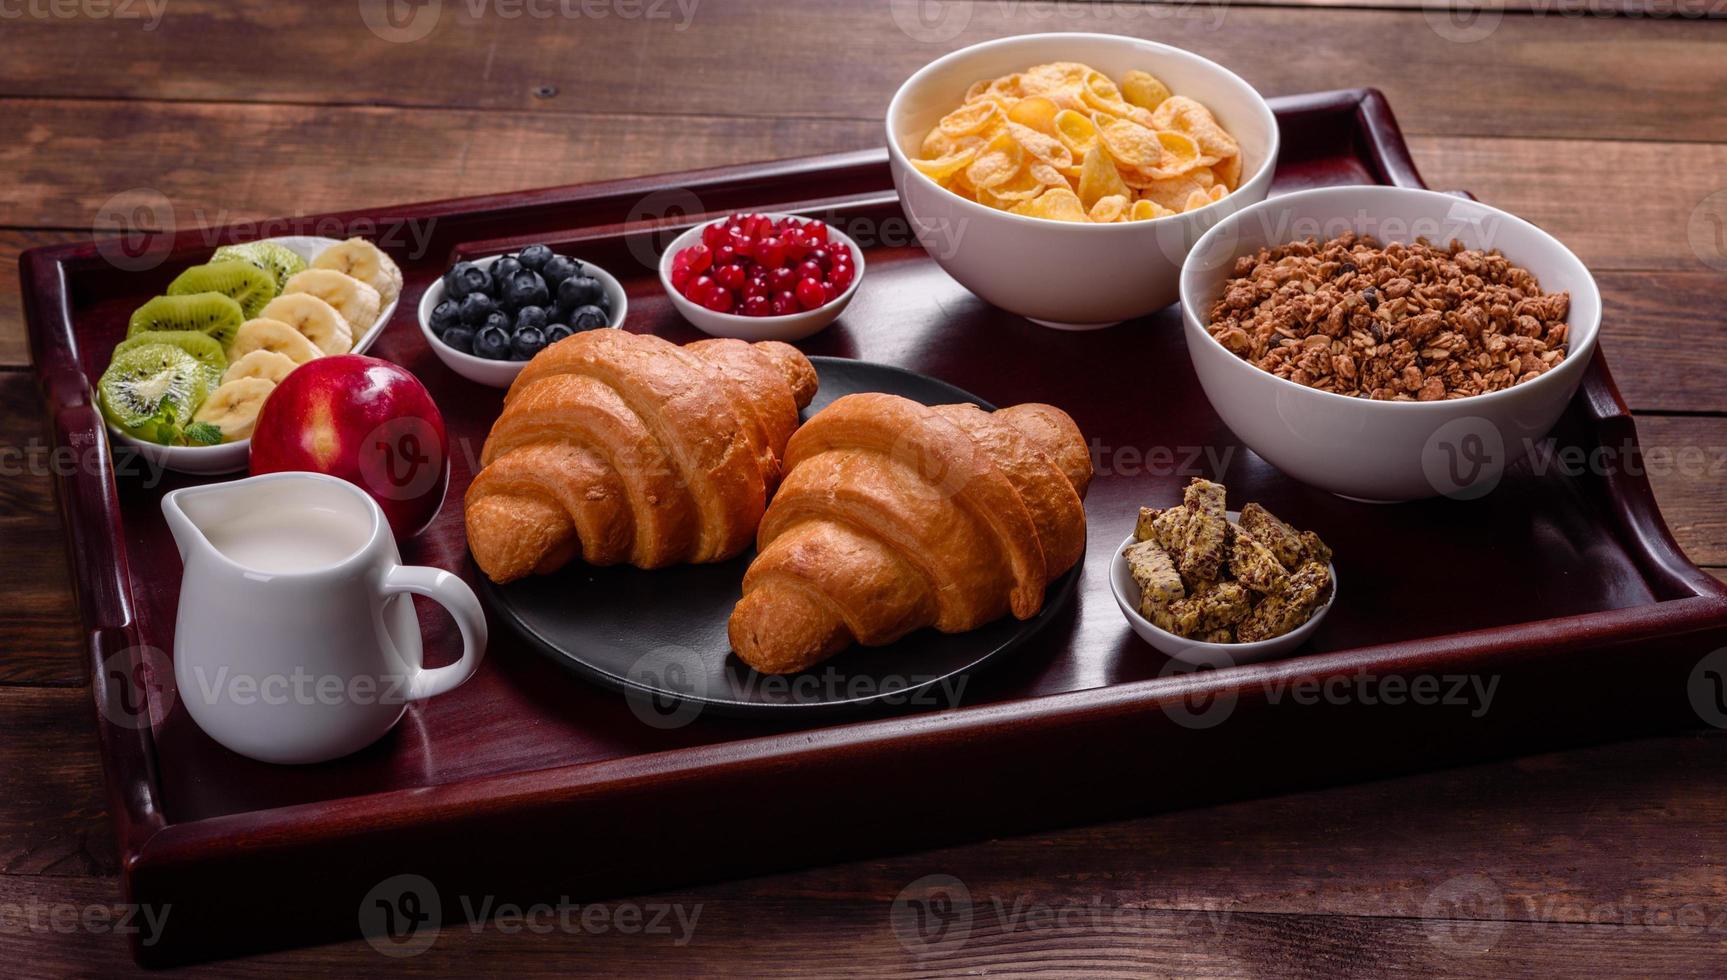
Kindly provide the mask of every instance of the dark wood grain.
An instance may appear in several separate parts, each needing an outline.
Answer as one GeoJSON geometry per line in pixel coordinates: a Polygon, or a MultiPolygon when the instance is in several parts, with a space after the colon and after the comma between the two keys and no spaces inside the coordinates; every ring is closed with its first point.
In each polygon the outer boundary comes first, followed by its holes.
{"type": "Polygon", "coordinates": [[[0,805],[0,883],[19,875],[113,875],[118,870],[111,826],[103,800],[101,762],[91,731],[93,714],[88,688],[39,688],[0,685],[0,779],[6,787],[5,805],[0,805]]]}
{"type": "Polygon", "coordinates": [[[76,454],[54,452],[45,430],[40,395],[27,372],[5,371],[0,372],[0,608],[5,610],[6,626],[0,630],[0,684],[80,684],[83,680],[76,615],[65,557],[65,541],[50,487],[54,471],[82,465],[76,454]]]}
{"type": "MultiPolygon", "coordinates": [[[[118,20],[98,29],[72,29],[54,19],[12,19],[0,39],[0,57],[12,65],[0,93],[165,100],[478,108],[547,116],[597,112],[689,116],[740,116],[877,121],[893,89],[911,72],[946,51],[992,37],[1047,31],[1130,33],[1185,47],[1229,65],[1268,96],[1370,84],[1385,89],[1413,134],[1669,139],[1680,128],[1692,139],[1727,139],[1727,123],[1710,102],[1727,84],[1727,65],[1717,55],[1727,24],[1677,16],[1632,18],[1582,16],[1545,18],[1491,13],[1452,32],[1439,12],[1293,9],[1208,1],[1174,4],[1003,3],[996,0],[935,5],[924,23],[913,0],[871,3],[828,0],[770,5],[710,2],[644,5],[670,16],[508,17],[491,5],[446,2],[436,30],[422,40],[393,44],[368,30],[353,2],[315,14],[262,0],[174,0],[157,29],[118,20]],[[198,47],[195,70],[178,56],[190,44],[198,47]],[[126,63],[124,72],[91,71],[93,63],[126,63]],[[771,73],[758,59],[771,53],[771,73]]],[[[755,155],[761,159],[817,150],[814,143],[755,155]]],[[[215,134],[200,132],[196,144],[208,150],[215,134]]]]}

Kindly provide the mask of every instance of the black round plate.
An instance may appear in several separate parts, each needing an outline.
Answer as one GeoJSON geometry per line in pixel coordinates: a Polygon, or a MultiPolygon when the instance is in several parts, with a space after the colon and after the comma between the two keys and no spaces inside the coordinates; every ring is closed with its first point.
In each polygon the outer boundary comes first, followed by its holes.
{"type": "MultiPolygon", "coordinates": [[[[483,590],[494,613],[537,648],[589,678],[643,700],[639,713],[659,724],[675,724],[707,708],[723,714],[778,715],[844,711],[865,706],[953,706],[964,691],[964,675],[984,661],[1019,646],[1053,617],[1072,592],[1079,573],[1077,566],[1050,584],[1041,613],[1025,622],[1006,617],[967,633],[945,634],[927,628],[881,648],[854,647],[802,674],[780,677],[758,674],[731,653],[726,627],[754,550],[729,562],[646,571],[626,566],[599,568],[576,562],[552,575],[535,576],[500,587],[484,580],[483,590]]],[[[970,402],[991,410],[993,406],[943,381],[889,366],[832,357],[811,357],[821,384],[805,418],[841,396],[862,392],[888,392],[928,404],[970,402]]]]}

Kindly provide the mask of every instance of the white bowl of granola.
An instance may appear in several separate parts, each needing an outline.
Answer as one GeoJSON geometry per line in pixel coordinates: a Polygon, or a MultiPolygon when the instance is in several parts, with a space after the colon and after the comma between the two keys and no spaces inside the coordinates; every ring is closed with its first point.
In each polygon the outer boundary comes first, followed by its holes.
{"type": "Polygon", "coordinates": [[[1452,195],[1412,188],[1353,186],[1302,191],[1265,201],[1225,218],[1201,238],[1183,266],[1181,289],[1187,345],[1202,387],[1222,420],[1251,449],[1294,478],[1349,498],[1383,503],[1444,496],[1470,500],[1492,491],[1505,471],[1550,431],[1572,397],[1595,350],[1601,317],[1600,290],[1583,262],[1545,231],[1500,209],[1452,195]],[[1375,237],[1382,247],[1338,241],[1347,234],[1375,237]],[[1319,247],[1310,254],[1299,244],[1310,237],[1319,247]]]}

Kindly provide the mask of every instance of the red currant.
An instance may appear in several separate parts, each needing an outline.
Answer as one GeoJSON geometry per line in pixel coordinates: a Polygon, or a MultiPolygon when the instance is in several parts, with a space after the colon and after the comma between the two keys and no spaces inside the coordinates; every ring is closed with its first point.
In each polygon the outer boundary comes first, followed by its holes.
{"type": "Polygon", "coordinates": [[[712,277],[722,286],[730,290],[738,290],[743,288],[747,279],[746,271],[741,264],[728,264],[715,267],[712,277]]]}
{"type": "Polygon", "coordinates": [[[824,278],[825,270],[815,259],[809,257],[795,267],[795,272],[798,278],[813,278],[819,281],[824,278]]]}
{"type": "Polygon", "coordinates": [[[824,272],[832,265],[832,255],[827,248],[823,247],[814,249],[809,256],[809,260],[815,262],[824,272]]]}
{"type": "Polygon", "coordinates": [[[788,292],[794,289],[799,276],[793,269],[785,267],[770,268],[767,277],[770,285],[775,293],[788,292]]]}
{"type": "Polygon", "coordinates": [[[766,277],[758,274],[748,279],[743,287],[745,298],[755,296],[766,298],[772,296],[772,290],[766,277]]]}
{"type": "Polygon", "coordinates": [[[754,256],[757,262],[762,265],[771,268],[779,267],[785,263],[787,252],[786,243],[779,237],[772,235],[757,240],[754,256]]]}
{"type": "Polygon", "coordinates": [[[675,262],[670,274],[670,280],[674,289],[682,293],[692,276],[687,264],[679,266],[675,262]]]}
{"type": "Polygon", "coordinates": [[[743,315],[755,317],[768,316],[773,314],[772,302],[764,295],[750,295],[745,298],[742,307],[743,315]]]}
{"type": "Polygon", "coordinates": [[[828,228],[825,223],[817,219],[811,219],[805,226],[805,235],[808,240],[818,243],[826,243],[829,239],[828,228]]]}
{"type": "Polygon", "coordinates": [[[738,262],[744,257],[732,244],[728,242],[717,246],[714,250],[713,265],[718,267],[738,262]]]}
{"type": "Polygon", "coordinates": [[[788,315],[799,311],[799,304],[793,293],[788,291],[780,291],[775,294],[772,300],[772,310],[774,315],[788,315]]]}
{"type": "Polygon", "coordinates": [[[716,284],[712,278],[704,274],[695,276],[687,281],[682,294],[692,302],[701,304],[712,289],[716,288],[716,284]]]}
{"type": "Polygon", "coordinates": [[[726,235],[726,229],[723,223],[716,223],[705,226],[702,230],[700,237],[702,242],[711,248],[716,248],[724,242],[726,235]]]}
{"type": "Polygon", "coordinates": [[[814,309],[824,304],[827,300],[821,281],[814,278],[806,277],[801,279],[796,288],[796,299],[803,309],[809,310],[814,309]]]}
{"type": "Polygon", "coordinates": [[[713,258],[712,250],[705,244],[698,243],[683,250],[689,257],[689,267],[692,272],[699,273],[704,272],[711,266],[713,258]]]}
{"type": "Polygon", "coordinates": [[[830,272],[829,281],[842,290],[850,286],[855,278],[855,271],[852,266],[845,264],[836,264],[830,272]]]}
{"type": "Polygon", "coordinates": [[[725,288],[716,286],[710,290],[700,304],[710,310],[722,313],[731,313],[733,309],[733,299],[731,293],[725,288]]]}

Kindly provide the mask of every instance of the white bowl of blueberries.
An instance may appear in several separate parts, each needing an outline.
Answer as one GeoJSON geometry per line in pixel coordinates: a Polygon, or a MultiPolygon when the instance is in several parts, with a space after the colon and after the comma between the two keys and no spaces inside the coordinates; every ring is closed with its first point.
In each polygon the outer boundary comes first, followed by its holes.
{"type": "Polygon", "coordinates": [[[619,326],[624,320],[628,301],[619,281],[599,267],[552,251],[547,245],[535,244],[514,253],[458,262],[424,292],[418,310],[420,327],[433,351],[451,369],[466,379],[494,387],[508,387],[529,359],[550,344],[578,332],[619,326]]]}

